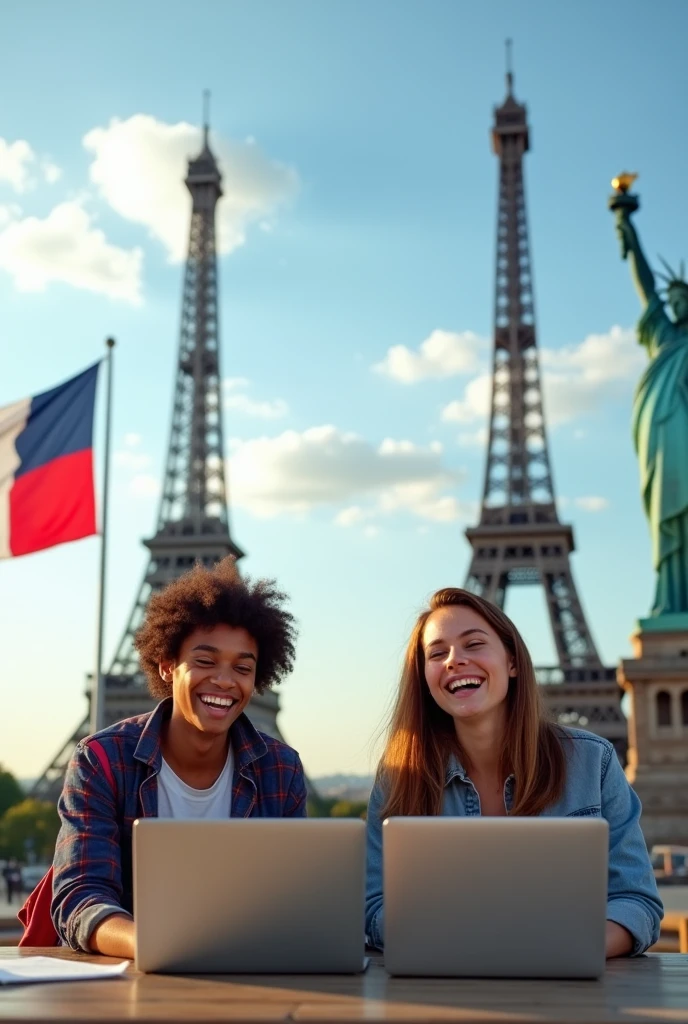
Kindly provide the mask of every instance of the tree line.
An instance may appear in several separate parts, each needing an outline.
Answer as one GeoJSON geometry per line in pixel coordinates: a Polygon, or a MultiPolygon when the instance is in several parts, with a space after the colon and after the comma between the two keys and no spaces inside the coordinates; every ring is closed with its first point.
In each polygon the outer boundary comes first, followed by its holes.
{"type": "Polygon", "coordinates": [[[56,807],[53,803],[32,799],[26,797],[19,783],[13,774],[0,765],[0,859],[5,860],[14,859],[20,862],[26,862],[31,859],[41,863],[52,862],[55,844],[60,824],[56,807]]]}

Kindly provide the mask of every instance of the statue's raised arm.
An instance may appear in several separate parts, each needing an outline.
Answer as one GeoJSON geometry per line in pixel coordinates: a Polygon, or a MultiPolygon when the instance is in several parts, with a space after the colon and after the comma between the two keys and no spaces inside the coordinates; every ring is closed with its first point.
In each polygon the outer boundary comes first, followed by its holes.
{"type": "Polygon", "coordinates": [[[621,244],[622,259],[628,259],[634,284],[642,302],[647,306],[656,294],[655,278],[642,249],[636,229],[630,217],[639,207],[638,199],[628,191],[637,175],[624,173],[620,175],[611,182],[617,193],[610,199],[609,206],[616,214],[616,228],[621,244]]]}

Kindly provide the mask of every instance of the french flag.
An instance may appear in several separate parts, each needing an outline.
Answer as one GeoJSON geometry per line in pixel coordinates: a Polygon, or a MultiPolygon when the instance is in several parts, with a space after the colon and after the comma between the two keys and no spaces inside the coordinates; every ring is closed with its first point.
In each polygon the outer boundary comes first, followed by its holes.
{"type": "Polygon", "coordinates": [[[0,558],[16,557],[95,534],[96,524],[93,472],[93,420],[99,362],[77,376],[50,390],[0,408],[0,558]]]}

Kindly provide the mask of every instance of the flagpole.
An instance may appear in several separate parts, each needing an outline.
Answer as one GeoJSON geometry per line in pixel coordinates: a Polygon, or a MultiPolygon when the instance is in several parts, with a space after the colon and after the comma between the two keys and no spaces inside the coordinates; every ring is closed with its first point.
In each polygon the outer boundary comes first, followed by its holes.
{"type": "Polygon", "coordinates": [[[94,674],[91,698],[90,732],[95,733],[104,728],[105,685],[102,666],[103,662],[106,563],[109,484],[110,442],[111,426],[112,384],[112,352],[116,341],[112,338],[106,338],[107,353],[105,359],[107,373],[104,478],[102,498],[100,575],[99,588],[99,602],[97,636],[96,670],[94,674]]]}

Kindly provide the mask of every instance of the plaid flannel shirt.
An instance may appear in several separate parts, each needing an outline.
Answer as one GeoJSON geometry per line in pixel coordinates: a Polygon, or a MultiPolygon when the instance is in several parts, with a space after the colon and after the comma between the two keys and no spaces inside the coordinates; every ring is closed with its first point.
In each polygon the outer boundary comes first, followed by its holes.
{"type": "MultiPolygon", "coordinates": [[[[95,755],[84,742],[78,743],[67,772],[58,806],[61,822],[54,859],[52,918],[61,941],[74,949],[88,951],[90,934],[101,920],[114,913],[132,913],[132,828],[135,818],[157,817],[157,777],[162,761],[160,734],[164,720],[171,712],[172,698],[165,699],[150,713],[125,720],[95,734],[107,754],[115,782],[114,792],[95,755]]],[[[230,728],[235,765],[232,790],[231,817],[306,817],[306,790],[304,774],[298,754],[291,747],[257,731],[243,713],[230,728]]]]}

